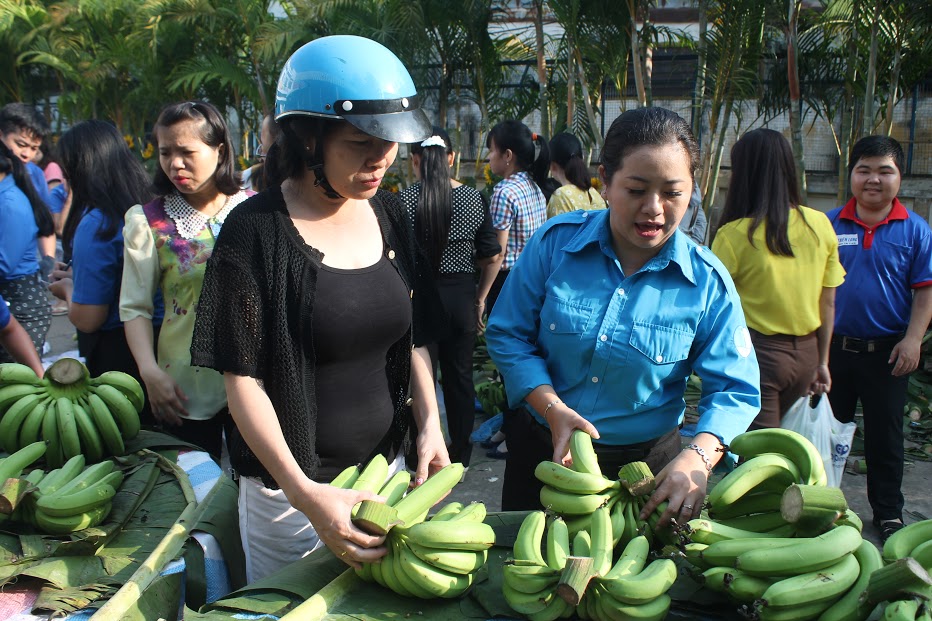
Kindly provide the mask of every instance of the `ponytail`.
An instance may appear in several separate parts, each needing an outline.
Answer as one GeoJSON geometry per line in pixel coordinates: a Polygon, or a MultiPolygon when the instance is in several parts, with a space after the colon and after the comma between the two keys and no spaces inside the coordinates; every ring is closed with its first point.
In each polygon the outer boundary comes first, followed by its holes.
{"type": "Polygon", "coordinates": [[[568,161],[564,168],[564,173],[568,181],[586,193],[591,187],[591,180],[588,169],[581,157],[574,155],[568,161]]]}
{"type": "Polygon", "coordinates": [[[421,185],[415,213],[414,224],[416,238],[421,247],[427,251],[435,275],[440,272],[442,255],[448,244],[453,212],[453,195],[448,158],[453,152],[449,136],[442,128],[434,127],[431,136],[423,142],[411,145],[411,153],[420,156],[419,176],[421,185]]]}
{"type": "Polygon", "coordinates": [[[543,136],[533,133],[532,139],[537,147],[537,154],[529,171],[539,187],[543,187],[549,175],[550,160],[548,142],[543,136]]]}

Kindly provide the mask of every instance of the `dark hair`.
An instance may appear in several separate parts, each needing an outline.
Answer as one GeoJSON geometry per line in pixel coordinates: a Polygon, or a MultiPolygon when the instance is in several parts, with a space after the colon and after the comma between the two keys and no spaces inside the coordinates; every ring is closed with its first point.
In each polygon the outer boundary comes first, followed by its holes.
{"type": "MultiPolygon", "coordinates": [[[[158,146],[158,129],[170,127],[182,122],[193,121],[200,125],[199,136],[202,142],[213,148],[219,148],[218,163],[214,176],[215,184],[220,192],[227,195],[236,194],[240,189],[240,176],[235,167],[235,150],[227,124],[217,108],[209,103],[200,100],[167,105],[160,113],[153,130],[153,135],[158,146]]],[[[154,175],[153,186],[157,194],[164,196],[177,189],[159,165],[154,175]]]]}
{"type": "Polygon", "coordinates": [[[310,167],[323,164],[323,147],[325,139],[345,121],[308,116],[288,116],[276,122],[281,131],[267,154],[265,165],[266,171],[266,181],[268,186],[280,186],[283,181],[290,178],[301,179],[310,167]]]}
{"type": "Polygon", "coordinates": [[[0,173],[11,174],[15,184],[25,195],[29,201],[38,230],[38,236],[43,237],[53,235],[55,231],[54,224],[48,205],[41,199],[23,162],[13,154],[6,144],[0,141],[0,173]]]}
{"type": "Polygon", "coordinates": [[[794,157],[789,143],[783,135],[771,129],[762,128],[745,133],[733,146],[731,152],[731,176],[725,203],[719,223],[719,227],[729,222],[745,218],[752,218],[748,231],[749,242],[753,245],[753,235],[759,225],[764,224],[766,244],[772,255],[794,257],[788,234],[789,210],[798,208],[800,200],[794,157]]]}
{"type": "Polygon", "coordinates": [[[561,167],[567,180],[582,191],[588,191],[591,187],[591,180],[588,168],[582,158],[582,146],[578,138],[568,132],[562,132],[557,134],[550,140],[549,147],[551,162],[555,163],[561,167]]]}
{"type": "Polygon", "coordinates": [[[511,150],[516,158],[516,165],[519,170],[529,172],[538,186],[542,186],[548,177],[550,160],[547,141],[542,136],[532,133],[526,125],[516,120],[507,120],[497,124],[489,131],[486,147],[491,149],[493,141],[499,151],[511,150]],[[536,157],[534,152],[539,148],[536,157]]]}
{"type": "Polygon", "coordinates": [[[45,120],[33,106],[18,101],[4,105],[0,110],[0,132],[5,133],[20,132],[24,130],[38,138],[42,140],[48,131],[48,126],[45,120]]]}
{"type": "Polygon", "coordinates": [[[624,157],[631,151],[645,145],[657,146],[678,143],[683,147],[689,159],[690,175],[694,178],[699,166],[699,146],[691,130],[689,123],[672,111],[657,107],[630,109],[615,119],[606,134],[601,157],[606,182],[610,182],[615,172],[622,167],[624,157]]]}
{"type": "MultiPolygon", "coordinates": [[[[271,173],[271,167],[267,164],[268,153],[276,143],[281,132],[281,128],[275,120],[273,115],[270,114],[263,117],[262,124],[268,122],[269,132],[272,139],[272,144],[268,145],[264,145],[266,149],[265,155],[267,160],[262,161],[253,167],[252,185],[254,190],[261,191],[272,185],[280,185],[280,181],[276,184],[277,176],[271,173]]],[[[260,128],[260,138],[261,136],[261,126],[260,128]]]]}
{"type": "Polygon", "coordinates": [[[450,172],[448,162],[448,155],[453,153],[452,145],[448,134],[444,129],[434,126],[432,130],[432,136],[441,138],[445,146],[433,146],[423,147],[419,142],[411,145],[411,154],[420,156],[420,189],[415,216],[415,233],[417,240],[427,252],[435,273],[439,273],[442,254],[448,243],[453,211],[453,199],[450,172]]]}
{"type": "Polygon", "coordinates": [[[64,133],[59,141],[58,146],[62,169],[69,182],[72,193],[72,207],[63,228],[62,241],[66,256],[71,254],[74,235],[81,219],[91,208],[97,208],[105,215],[104,221],[97,233],[98,239],[107,240],[113,238],[123,223],[125,213],[131,206],[148,202],[152,197],[148,175],[141,163],[135,158],[117,129],[109,123],[98,120],[87,120],[79,123],[64,133]]]}
{"type": "Polygon", "coordinates": [[[899,142],[891,137],[879,136],[867,136],[857,141],[851,149],[848,164],[848,173],[849,177],[860,159],[874,157],[891,157],[898,171],[902,174],[905,164],[905,158],[903,149],[899,142]]]}

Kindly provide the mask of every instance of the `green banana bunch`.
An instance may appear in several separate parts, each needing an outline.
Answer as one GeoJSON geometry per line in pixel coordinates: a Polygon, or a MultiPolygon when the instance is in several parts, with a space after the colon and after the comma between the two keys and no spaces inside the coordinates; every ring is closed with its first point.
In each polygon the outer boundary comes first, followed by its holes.
{"type": "Polygon", "coordinates": [[[0,364],[0,446],[9,453],[37,441],[47,442],[46,461],[53,468],[59,467],[76,454],[83,453],[91,461],[98,462],[107,455],[120,455],[125,451],[124,440],[135,436],[140,429],[139,412],[144,404],[144,394],[138,382],[127,374],[116,371],[107,372],[96,378],[90,378],[87,369],[80,361],[70,358],[61,358],[48,368],[45,378],[39,379],[31,369],[20,364],[0,364]]]}
{"type": "Polygon", "coordinates": [[[771,429],[759,429],[746,432],[734,438],[729,446],[730,451],[747,460],[768,453],[783,455],[795,465],[800,475],[798,482],[809,485],[827,485],[827,480],[824,465],[818,450],[807,438],[793,431],[777,428],[771,429]]]}
{"type": "Polygon", "coordinates": [[[534,621],[553,621],[558,618],[567,616],[573,612],[574,606],[570,604],[557,593],[557,588],[568,559],[579,551],[570,548],[569,532],[563,520],[558,517],[553,518],[548,527],[546,514],[541,511],[533,511],[522,522],[516,537],[513,552],[513,560],[503,567],[503,596],[512,609],[534,621]],[[546,533],[546,555],[543,553],[546,533]]]}
{"type": "MultiPolygon", "coordinates": [[[[915,558],[914,551],[921,545],[932,540],[932,519],[911,523],[890,536],[884,544],[883,549],[883,558],[885,562],[891,563],[898,559],[911,556],[915,558]]],[[[928,564],[920,562],[926,569],[932,571],[928,564]]]]}
{"type": "Polygon", "coordinates": [[[105,460],[84,468],[84,456],[79,454],[71,458],[60,468],[52,471],[38,481],[37,489],[23,512],[27,514],[24,520],[46,534],[63,535],[100,524],[109,514],[112,507],[112,500],[123,480],[123,473],[112,460],[105,460]]]}
{"type": "Polygon", "coordinates": [[[507,398],[504,384],[500,381],[487,381],[476,385],[476,394],[483,411],[490,415],[494,415],[502,411],[507,404],[507,398]]]}
{"type": "Polygon", "coordinates": [[[769,586],[761,598],[754,604],[761,612],[768,609],[772,611],[807,610],[806,615],[816,613],[816,616],[827,610],[844,595],[857,581],[860,574],[860,566],[853,554],[847,554],[834,564],[816,571],[796,574],[778,581],[769,586]]]}

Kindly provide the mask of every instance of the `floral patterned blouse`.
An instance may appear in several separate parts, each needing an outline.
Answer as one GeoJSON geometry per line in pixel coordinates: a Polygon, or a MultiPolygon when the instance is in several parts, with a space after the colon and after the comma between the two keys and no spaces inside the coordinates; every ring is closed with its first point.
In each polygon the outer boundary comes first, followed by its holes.
{"type": "Polygon", "coordinates": [[[190,366],[190,350],[197,304],[201,292],[207,261],[211,255],[216,237],[227,216],[234,207],[248,198],[253,192],[241,191],[229,197],[223,208],[212,217],[206,217],[195,209],[177,192],[146,204],[133,206],[126,213],[124,231],[124,265],[120,299],[120,317],[123,322],[139,317],[152,319],[154,293],[161,287],[165,305],[165,314],[158,340],[157,357],[159,366],[174,379],[187,397],[185,404],[191,420],[208,420],[227,405],[222,375],[211,369],[190,366]]]}

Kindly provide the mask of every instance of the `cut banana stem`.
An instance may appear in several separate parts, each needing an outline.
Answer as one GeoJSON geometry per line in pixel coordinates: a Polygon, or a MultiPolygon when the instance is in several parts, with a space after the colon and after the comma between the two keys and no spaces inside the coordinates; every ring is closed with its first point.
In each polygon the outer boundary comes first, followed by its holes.
{"type": "Polygon", "coordinates": [[[589,557],[572,556],[567,558],[566,564],[556,588],[556,594],[565,601],[572,606],[578,605],[583,596],[590,581],[595,576],[594,559],[589,557]]]}
{"type": "Polygon", "coordinates": [[[619,479],[623,487],[630,493],[635,496],[647,495],[653,492],[655,487],[654,475],[647,464],[642,461],[627,463],[619,470],[619,479]]]}
{"type": "Polygon", "coordinates": [[[818,522],[824,515],[826,509],[834,512],[843,513],[849,508],[843,493],[840,488],[810,485],[793,484],[784,491],[781,501],[780,510],[782,516],[787,522],[794,523],[815,518],[818,522]]]}
{"type": "Polygon", "coordinates": [[[873,572],[869,581],[866,592],[866,597],[869,602],[878,603],[885,601],[891,601],[905,596],[920,595],[932,588],[932,579],[929,574],[915,559],[908,557],[900,559],[873,572]]]}
{"type": "Polygon", "coordinates": [[[387,534],[393,527],[399,523],[397,511],[395,508],[384,503],[371,500],[365,500],[360,503],[352,520],[353,524],[367,533],[376,536],[382,536],[387,534]]]}

